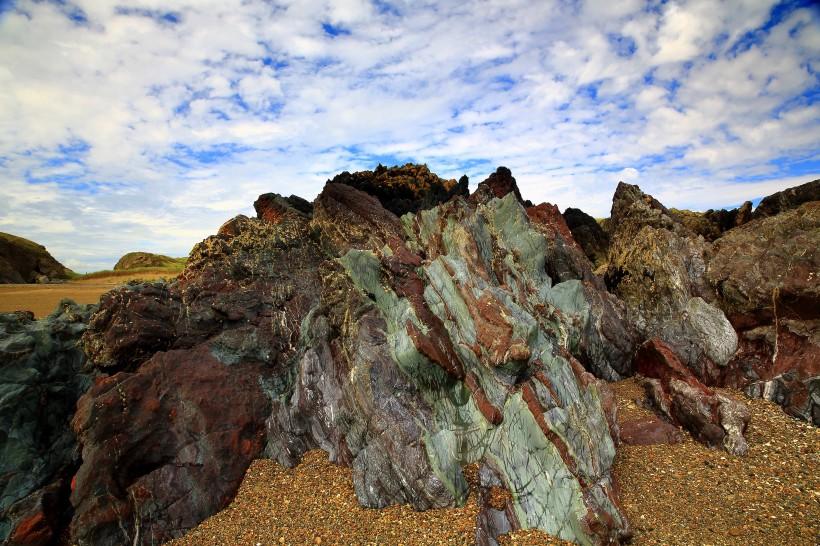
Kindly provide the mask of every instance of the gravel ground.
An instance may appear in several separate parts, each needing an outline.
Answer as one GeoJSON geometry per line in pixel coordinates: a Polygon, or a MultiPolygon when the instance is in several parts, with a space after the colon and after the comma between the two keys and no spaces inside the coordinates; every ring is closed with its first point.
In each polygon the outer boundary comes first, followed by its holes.
{"type": "MultiPolygon", "coordinates": [[[[747,400],[753,416],[748,436],[751,451],[743,459],[706,448],[687,437],[683,444],[655,446],[621,446],[615,467],[623,506],[634,528],[634,545],[689,544],[731,545],[766,544],[820,545],[820,430],[786,416],[777,406],[761,400],[747,400]]],[[[358,506],[353,491],[350,470],[330,463],[322,451],[311,451],[295,469],[286,469],[267,459],[253,462],[233,504],[170,545],[193,545],[366,544],[413,545],[473,544],[476,505],[474,493],[463,508],[417,512],[403,505],[375,511],[358,506]]],[[[621,422],[647,413],[635,400],[643,397],[643,391],[634,379],[614,384],[621,422]]],[[[513,533],[500,541],[505,545],[555,545],[566,543],[532,530],[513,533]]],[[[469,481],[474,482],[474,468],[467,472],[469,481]]],[[[744,399],[738,392],[722,391],[744,399]]]]}

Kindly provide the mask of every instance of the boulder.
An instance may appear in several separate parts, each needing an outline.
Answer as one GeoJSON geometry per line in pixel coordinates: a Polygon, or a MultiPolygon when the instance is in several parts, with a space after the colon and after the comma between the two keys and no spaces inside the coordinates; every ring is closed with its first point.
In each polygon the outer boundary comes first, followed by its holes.
{"type": "Polygon", "coordinates": [[[588,258],[592,263],[594,268],[598,268],[606,263],[610,241],[607,233],[596,220],[579,209],[575,208],[568,208],[564,211],[563,216],[570,231],[573,237],[581,247],[588,258]]]}
{"type": "Polygon", "coordinates": [[[0,544],[7,540],[12,544],[47,544],[60,533],[70,517],[66,491],[68,482],[79,463],[79,450],[69,423],[78,399],[91,385],[91,377],[82,371],[86,358],[77,343],[86,326],[92,307],[63,300],[55,312],[47,318],[36,320],[27,312],[0,314],[0,544]]]}
{"type": "Polygon", "coordinates": [[[635,419],[619,424],[621,442],[627,445],[647,445],[670,444],[681,443],[684,439],[684,434],[674,425],[655,416],[650,416],[642,418],[635,419]]]}
{"type": "Polygon", "coordinates": [[[674,423],[683,426],[698,440],[711,447],[720,447],[735,455],[744,455],[748,449],[744,434],[750,418],[749,410],[745,405],[711,389],[698,380],[691,371],[680,360],[671,347],[658,339],[651,339],[641,345],[635,355],[634,371],[647,378],[645,385],[649,397],[660,413],[674,423]]]}
{"type": "Polygon", "coordinates": [[[45,247],[27,239],[9,234],[0,232],[0,283],[26,283],[47,282],[67,279],[71,276],[72,272],[52,257],[45,247]]]}

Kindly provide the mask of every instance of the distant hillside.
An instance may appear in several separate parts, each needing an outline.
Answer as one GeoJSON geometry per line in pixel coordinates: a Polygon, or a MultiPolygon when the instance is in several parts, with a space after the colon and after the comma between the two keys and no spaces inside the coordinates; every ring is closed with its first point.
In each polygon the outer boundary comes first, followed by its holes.
{"type": "Polygon", "coordinates": [[[182,269],[188,258],[174,258],[163,255],[144,252],[130,252],[121,257],[114,267],[114,271],[118,271],[129,270],[139,268],[159,268],[182,269]]]}
{"type": "Polygon", "coordinates": [[[0,232],[0,283],[24,283],[47,282],[51,280],[67,279],[73,273],[51,256],[45,247],[27,239],[6,233],[0,232]]]}

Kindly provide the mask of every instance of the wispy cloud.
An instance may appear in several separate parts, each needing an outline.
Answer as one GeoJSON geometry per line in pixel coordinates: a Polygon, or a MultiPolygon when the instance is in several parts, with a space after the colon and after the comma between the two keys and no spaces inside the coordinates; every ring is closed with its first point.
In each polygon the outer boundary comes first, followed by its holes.
{"type": "Polygon", "coordinates": [[[590,1],[370,2],[365,0],[268,2],[108,2],[63,0],[59,2],[13,2],[0,15],[0,227],[36,239],[78,270],[110,266],[123,252],[146,249],[181,255],[233,213],[248,212],[256,195],[267,190],[313,197],[332,173],[403,161],[425,162],[445,177],[467,174],[477,183],[499,164],[510,166],[529,199],[581,207],[598,216],[606,216],[616,181],[629,178],[673,206],[703,208],[734,204],[808,179],[820,173],[820,37],[820,12],[809,2],[725,1],[684,2],[590,1]]]}

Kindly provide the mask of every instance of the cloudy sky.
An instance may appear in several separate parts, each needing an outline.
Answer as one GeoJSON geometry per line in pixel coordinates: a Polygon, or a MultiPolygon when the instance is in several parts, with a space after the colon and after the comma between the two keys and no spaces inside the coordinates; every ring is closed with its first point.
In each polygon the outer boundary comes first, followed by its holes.
{"type": "Polygon", "coordinates": [[[299,1],[14,1],[0,0],[0,229],[44,243],[57,258],[79,272],[111,267],[121,253],[139,249],[181,256],[229,217],[250,211],[256,195],[268,191],[314,198],[327,178],[343,170],[371,169],[378,164],[426,163],[442,177],[469,176],[474,187],[499,165],[511,167],[526,198],[581,208],[599,217],[608,215],[612,192],[619,179],[637,183],[669,206],[701,209],[732,205],[819,177],[820,161],[820,11],[812,2],[579,0],[411,2],[379,0],[299,1]]]}

